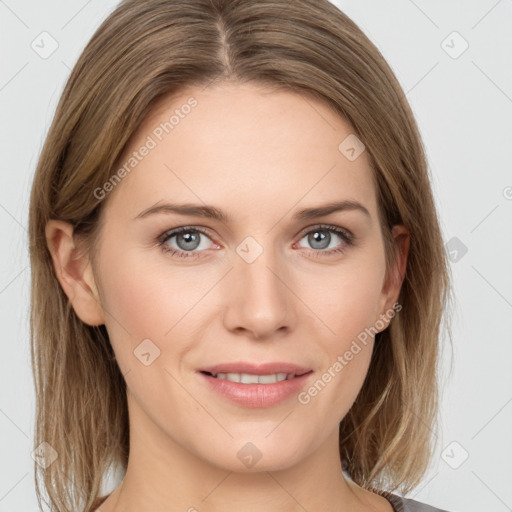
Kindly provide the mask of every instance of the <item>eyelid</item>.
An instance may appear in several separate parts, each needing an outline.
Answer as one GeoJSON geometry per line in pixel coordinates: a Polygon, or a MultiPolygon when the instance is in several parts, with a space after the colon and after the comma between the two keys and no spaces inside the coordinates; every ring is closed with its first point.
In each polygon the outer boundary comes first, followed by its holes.
{"type": "Polygon", "coordinates": [[[211,241],[217,245],[221,245],[214,240],[210,233],[210,229],[203,226],[191,225],[187,225],[174,228],[170,229],[158,236],[157,241],[162,244],[167,240],[183,232],[190,231],[196,231],[208,237],[211,241]]]}
{"type": "Polygon", "coordinates": [[[325,224],[319,223],[321,224],[313,224],[302,229],[296,236],[301,238],[315,229],[319,230],[324,229],[329,231],[340,232],[344,234],[351,240],[355,239],[355,235],[349,230],[343,227],[335,225],[325,224]]]}

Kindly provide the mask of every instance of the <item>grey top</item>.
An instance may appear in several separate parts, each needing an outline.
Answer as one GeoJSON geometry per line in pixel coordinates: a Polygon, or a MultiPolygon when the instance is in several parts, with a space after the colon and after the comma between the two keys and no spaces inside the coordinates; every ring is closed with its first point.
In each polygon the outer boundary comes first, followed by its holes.
{"type": "Polygon", "coordinates": [[[448,512],[446,511],[411,499],[404,498],[394,494],[385,491],[381,491],[377,494],[379,494],[386,498],[391,504],[393,508],[394,512],[448,512]]]}
{"type": "MultiPolygon", "coordinates": [[[[384,491],[380,491],[379,494],[386,498],[392,505],[394,512],[448,512],[411,499],[403,498],[394,494],[384,491]]],[[[105,501],[108,496],[99,498],[93,506],[92,511],[94,511],[105,501]]]]}

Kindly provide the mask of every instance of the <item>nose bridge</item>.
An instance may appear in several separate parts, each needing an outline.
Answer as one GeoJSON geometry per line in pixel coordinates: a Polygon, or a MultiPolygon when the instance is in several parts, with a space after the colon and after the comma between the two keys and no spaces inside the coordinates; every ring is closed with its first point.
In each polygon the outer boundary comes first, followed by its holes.
{"type": "MultiPolygon", "coordinates": [[[[229,288],[230,296],[227,301],[228,310],[226,316],[227,328],[243,328],[252,332],[255,337],[263,337],[280,328],[290,324],[290,291],[285,284],[286,276],[282,275],[283,267],[275,250],[269,246],[265,246],[252,237],[247,237],[236,249],[237,255],[231,275],[231,282],[229,288]]],[[[267,242],[272,237],[267,237],[267,242]]]]}

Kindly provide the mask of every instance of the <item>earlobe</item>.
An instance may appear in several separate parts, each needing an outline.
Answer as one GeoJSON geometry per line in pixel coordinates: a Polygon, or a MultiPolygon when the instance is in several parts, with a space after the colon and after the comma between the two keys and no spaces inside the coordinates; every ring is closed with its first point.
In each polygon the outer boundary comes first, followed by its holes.
{"type": "Polygon", "coordinates": [[[78,247],[75,242],[72,225],[64,221],[52,219],[47,223],[45,231],[47,243],[53,262],[57,277],[62,288],[72,305],[78,317],[88,325],[95,326],[104,324],[104,315],[100,300],[91,265],[86,252],[78,247]]]}

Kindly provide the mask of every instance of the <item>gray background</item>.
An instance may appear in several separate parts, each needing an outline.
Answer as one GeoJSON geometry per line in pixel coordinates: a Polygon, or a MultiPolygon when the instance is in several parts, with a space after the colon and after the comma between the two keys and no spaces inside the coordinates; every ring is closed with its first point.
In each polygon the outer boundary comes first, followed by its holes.
{"type": "MultiPolygon", "coordinates": [[[[438,446],[429,475],[409,497],[455,512],[512,511],[512,371],[512,274],[510,270],[512,242],[512,175],[509,152],[512,145],[512,0],[466,1],[356,0],[336,2],[362,29],[378,47],[395,72],[416,115],[426,147],[447,250],[451,253],[456,300],[453,359],[448,346],[443,355],[443,395],[438,446]]],[[[88,39],[117,2],[112,0],[68,1],[0,0],[0,120],[0,321],[2,325],[0,387],[0,512],[15,510],[36,511],[31,452],[34,400],[28,338],[28,317],[30,273],[27,250],[27,220],[30,185],[42,143],[67,76],[88,39]],[[59,46],[48,56],[54,44],[59,46]]]]}

